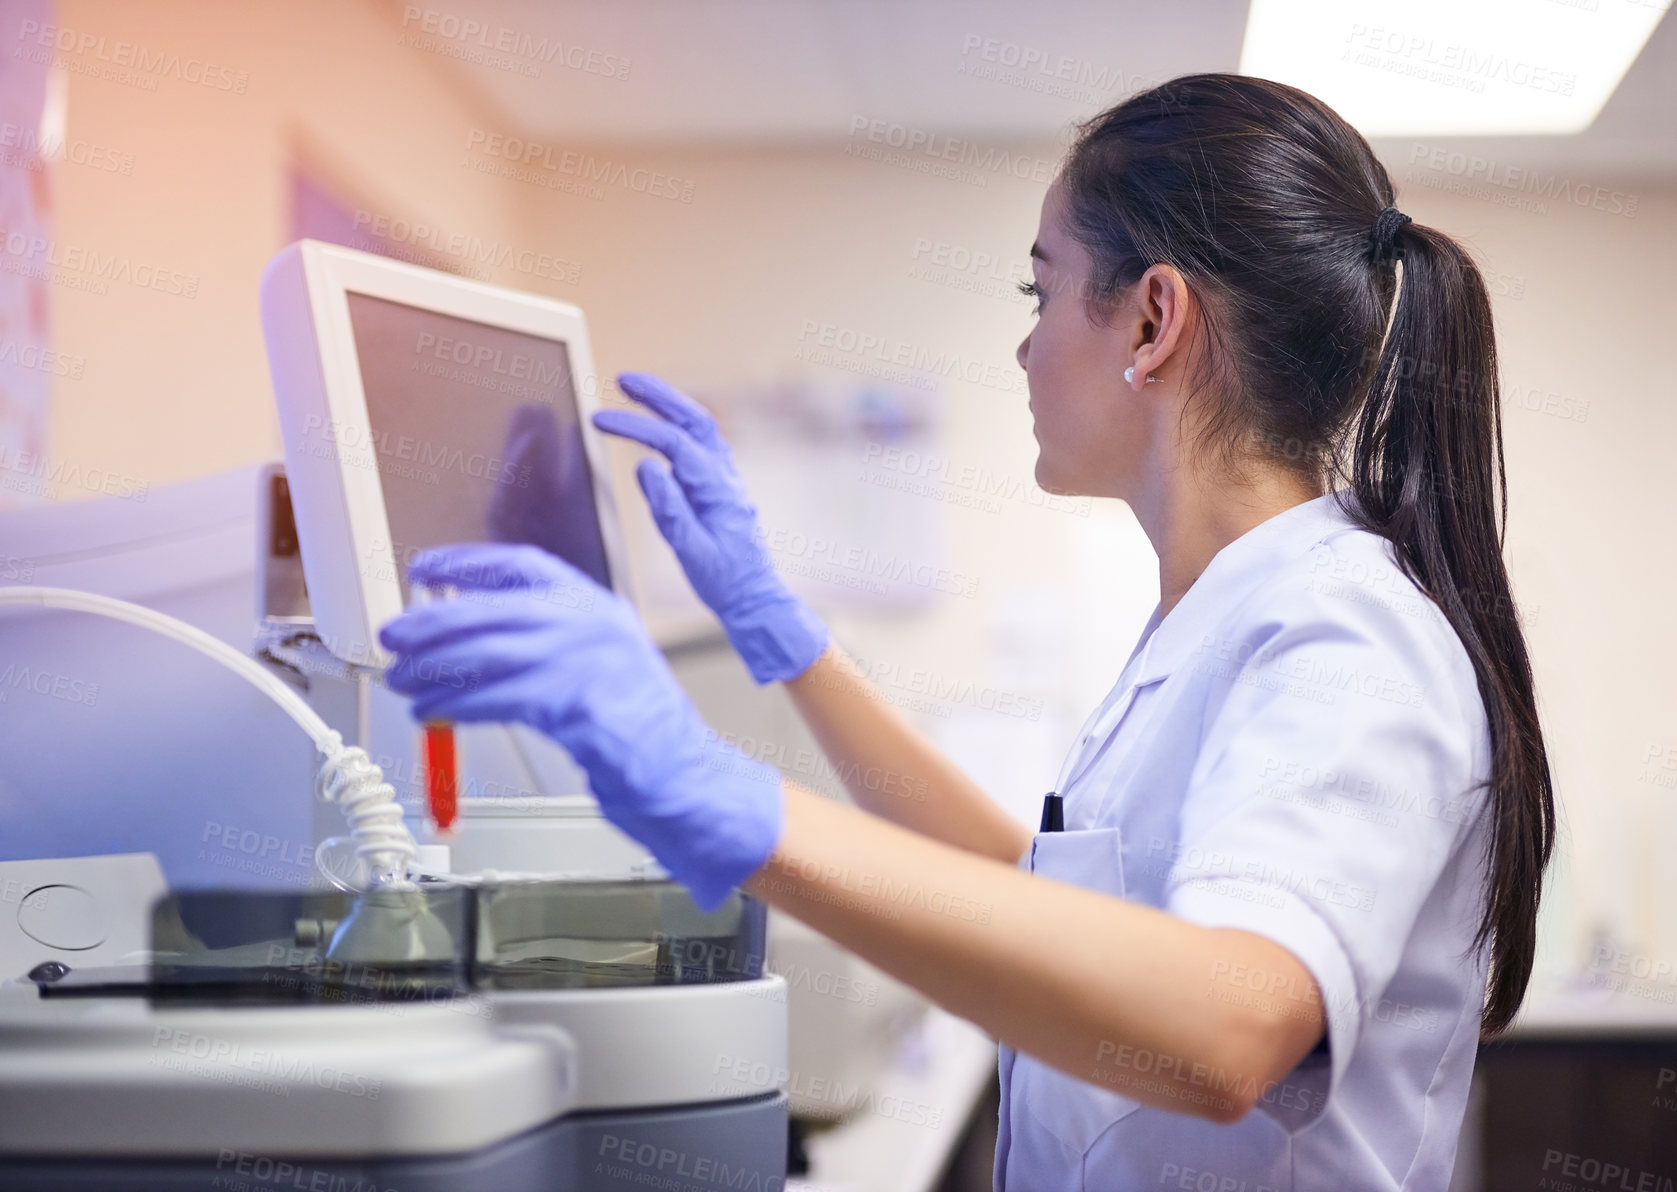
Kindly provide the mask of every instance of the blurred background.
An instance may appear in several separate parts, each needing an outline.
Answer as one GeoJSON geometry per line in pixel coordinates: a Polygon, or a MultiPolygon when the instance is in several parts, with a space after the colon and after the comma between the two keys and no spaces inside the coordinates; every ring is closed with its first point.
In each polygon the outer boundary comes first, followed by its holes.
{"type": "MultiPolygon", "coordinates": [[[[259,273],[280,246],[308,235],[577,303],[588,316],[604,402],[622,369],[656,371],[714,407],[749,479],[781,570],[821,609],[879,686],[996,797],[1029,819],[1080,723],[1110,686],[1158,595],[1155,557],[1126,506],[1041,493],[1016,345],[1029,328],[1027,248],[1073,122],[1182,72],[1243,69],[1311,89],[1373,138],[1405,212],[1470,244],[1490,281],[1501,349],[1508,476],[1507,556],[1535,664],[1565,830],[1545,909],[1537,982],[1574,1035],[1621,1013],[1574,1004],[1601,991],[1655,1019],[1677,1004],[1677,625],[1671,615],[1677,584],[1677,417],[1670,354],[1677,290],[1677,32],[1662,0],[1459,0],[1455,3],[1066,0],[421,0],[7,0],[0,4],[0,454],[0,583],[57,575],[103,549],[153,551],[129,595],[215,590],[197,619],[248,648],[255,468],[282,454],[256,304],[259,273]]],[[[639,602],[713,724],[815,788],[838,794],[779,695],[755,691],[712,631],[646,517],[624,445],[613,456],[639,602]]],[[[942,1128],[865,1113],[860,1128],[919,1135],[874,1147],[887,1175],[833,1161],[833,1186],[918,1187],[988,1176],[982,1087],[994,1054],[927,1026],[926,1008],[905,995],[882,1030],[942,1128]]],[[[26,689],[0,693],[0,836],[10,857],[126,847],[171,851],[146,815],[110,813],[74,840],[26,792],[25,735],[44,710],[26,689]]],[[[187,838],[164,863],[171,876],[215,876],[187,838]]],[[[804,996],[806,1023],[867,998],[804,996]]],[[[83,678],[121,705],[124,679],[88,670],[83,678]]],[[[136,732],[123,767],[166,747],[136,732]]],[[[857,968],[855,979],[890,1002],[890,984],[857,968]]]]}

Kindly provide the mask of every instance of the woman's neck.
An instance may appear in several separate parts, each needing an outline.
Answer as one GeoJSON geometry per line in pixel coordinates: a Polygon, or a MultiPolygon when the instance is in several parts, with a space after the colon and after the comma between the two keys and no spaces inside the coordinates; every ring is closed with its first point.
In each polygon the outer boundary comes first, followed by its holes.
{"type": "Polygon", "coordinates": [[[1289,474],[1270,472],[1242,486],[1216,486],[1193,482],[1184,476],[1181,483],[1161,485],[1155,498],[1131,504],[1159,559],[1160,617],[1168,615],[1222,548],[1269,519],[1325,492],[1289,474]]]}

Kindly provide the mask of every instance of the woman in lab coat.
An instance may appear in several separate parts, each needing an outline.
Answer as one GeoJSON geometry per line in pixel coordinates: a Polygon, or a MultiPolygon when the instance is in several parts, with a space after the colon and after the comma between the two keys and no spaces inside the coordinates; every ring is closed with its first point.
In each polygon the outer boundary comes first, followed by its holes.
{"type": "Polygon", "coordinates": [[[547,731],[581,761],[606,813],[710,906],[738,882],[998,1037],[1002,1100],[995,1183],[1008,1189],[1231,1188],[1446,1188],[1478,1041],[1507,1027],[1528,985],[1541,877],[1552,845],[1554,810],[1530,667],[1500,551],[1498,385],[1489,305],[1481,274],[1456,242],[1397,211],[1390,179],[1364,139],[1316,99],[1271,81],[1213,74],[1181,78],[1127,100],[1088,122],[1047,194],[1031,255],[1039,320],[1017,351],[1028,380],[1043,489],[1128,501],[1159,556],[1160,600],[1113,689],[1074,744],[1036,835],[1012,819],[869,688],[814,616],[775,576],[725,443],[702,408],[654,377],[626,373],[621,388],[652,413],[601,412],[597,425],[658,449],[639,476],[661,530],[759,682],[781,681],[853,794],[855,808],[817,796],[719,741],[700,721],[630,610],[614,597],[551,599],[551,587],[587,583],[577,570],[528,546],[448,547],[413,564],[417,580],[504,589],[498,601],[446,601],[410,612],[385,631],[391,650],[474,669],[475,691],[419,679],[443,668],[401,668],[419,718],[524,720],[547,731]]]}

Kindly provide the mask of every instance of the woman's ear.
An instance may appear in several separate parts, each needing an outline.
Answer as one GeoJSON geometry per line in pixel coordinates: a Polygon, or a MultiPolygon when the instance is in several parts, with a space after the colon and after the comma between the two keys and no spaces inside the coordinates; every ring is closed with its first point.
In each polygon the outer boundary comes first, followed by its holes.
{"type": "Polygon", "coordinates": [[[1164,368],[1179,356],[1179,345],[1185,342],[1184,327],[1194,316],[1193,299],[1184,279],[1175,267],[1167,264],[1157,264],[1148,268],[1134,287],[1135,300],[1128,331],[1135,372],[1133,384],[1139,387],[1150,376],[1163,380],[1174,379],[1164,368]]]}

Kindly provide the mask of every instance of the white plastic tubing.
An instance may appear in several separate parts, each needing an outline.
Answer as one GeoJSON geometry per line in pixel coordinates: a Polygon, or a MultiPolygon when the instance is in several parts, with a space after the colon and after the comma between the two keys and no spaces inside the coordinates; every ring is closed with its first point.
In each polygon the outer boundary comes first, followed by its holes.
{"type": "MultiPolygon", "coordinates": [[[[416,854],[416,843],[407,828],[393,788],[385,782],[381,770],[360,747],[349,746],[289,685],[262,665],[200,629],[156,611],[127,602],[70,589],[30,586],[0,586],[0,606],[29,606],[78,611],[122,621],[165,635],[221,663],[265,693],[310,736],[324,759],[317,776],[317,795],[341,806],[351,828],[351,840],[375,884],[409,885],[409,866],[416,854]]],[[[350,888],[323,864],[328,841],[315,854],[322,873],[341,888],[350,888]]]]}

